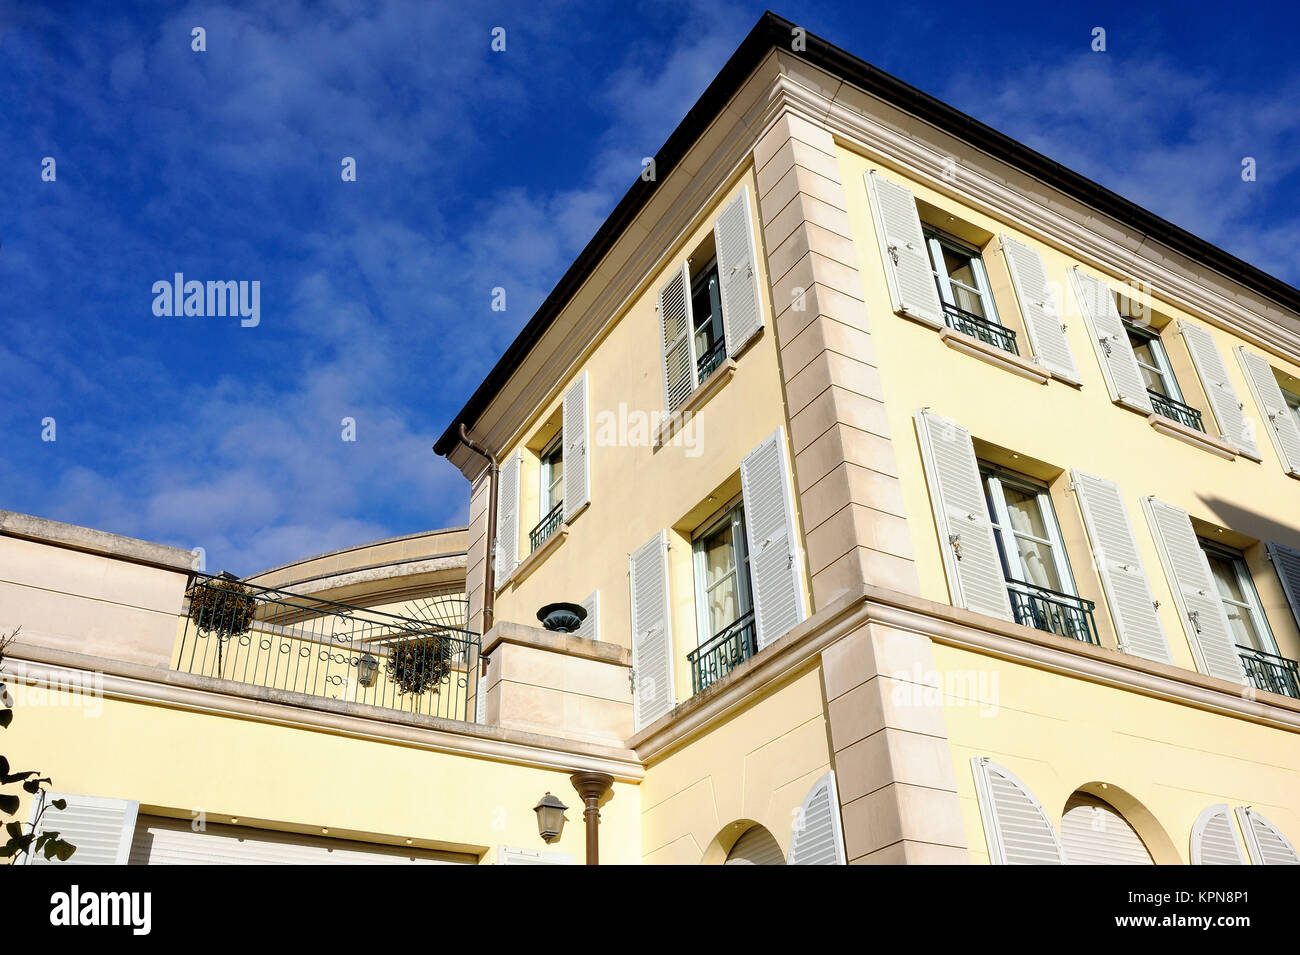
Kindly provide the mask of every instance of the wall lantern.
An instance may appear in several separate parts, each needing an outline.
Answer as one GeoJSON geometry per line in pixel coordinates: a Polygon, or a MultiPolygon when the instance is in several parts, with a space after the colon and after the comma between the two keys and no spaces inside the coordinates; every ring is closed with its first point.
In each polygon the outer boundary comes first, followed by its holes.
{"type": "Polygon", "coordinates": [[[357,662],[358,679],[361,686],[368,688],[374,685],[379,668],[379,659],[366,652],[357,662]]]}
{"type": "Polygon", "coordinates": [[[552,843],[559,839],[565,822],[564,812],[569,808],[548,791],[534,808],[538,818],[538,825],[539,833],[546,844],[552,843]]]}

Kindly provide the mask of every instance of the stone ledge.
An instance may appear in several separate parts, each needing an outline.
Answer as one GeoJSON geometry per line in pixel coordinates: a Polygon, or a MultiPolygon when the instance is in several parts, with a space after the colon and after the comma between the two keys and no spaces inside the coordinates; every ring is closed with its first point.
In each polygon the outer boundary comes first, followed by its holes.
{"type": "Polygon", "coordinates": [[[943,327],[940,331],[940,338],[948,347],[974,357],[1036,383],[1045,384],[1053,377],[1047,369],[1023,358],[986,343],[972,336],[943,327]]]}
{"type": "Polygon", "coordinates": [[[617,644],[549,631],[541,628],[510,622],[499,622],[483,638],[482,656],[487,658],[497,646],[506,643],[551,651],[565,655],[609,664],[631,666],[631,650],[617,644]]]}
{"type": "Polygon", "coordinates": [[[193,569],[194,555],[189,551],[138,539],[121,536],[98,530],[9,511],[0,511],[0,534],[101,555],[109,557],[188,573],[193,569]]]}
{"type": "Polygon", "coordinates": [[[1154,412],[1146,417],[1152,428],[1158,432],[1178,439],[1192,446],[1201,448],[1227,460],[1233,460],[1241,452],[1235,446],[1222,439],[1215,437],[1154,412]]]}
{"type": "Polygon", "coordinates": [[[737,363],[735,357],[729,357],[703,382],[689,395],[683,404],[664,420],[656,434],[653,447],[656,451],[666,446],[685,426],[688,419],[694,414],[730,381],[737,369],[737,363]]]}

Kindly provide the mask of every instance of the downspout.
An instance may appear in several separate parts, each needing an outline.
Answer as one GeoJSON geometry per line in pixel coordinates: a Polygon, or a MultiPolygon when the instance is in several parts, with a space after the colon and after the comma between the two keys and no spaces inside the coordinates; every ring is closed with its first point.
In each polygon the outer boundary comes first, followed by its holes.
{"type": "Polygon", "coordinates": [[[499,470],[497,459],[483,446],[470,437],[465,425],[462,421],[459,430],[461,442],[470,449],[487,460],[489,471],[489,495],[487,509],[485,571],[485,583],[483,603],[484,635],[491,629],[494,622],[495,587],[495,544],[497,533],[497,505],[499,470]]]}

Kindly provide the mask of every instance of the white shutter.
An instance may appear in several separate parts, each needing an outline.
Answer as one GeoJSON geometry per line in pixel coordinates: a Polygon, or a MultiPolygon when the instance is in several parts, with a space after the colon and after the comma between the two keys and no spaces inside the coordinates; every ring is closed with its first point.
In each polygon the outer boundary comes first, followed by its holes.
{"type": "Polygon", "coordinates": [[[1119,488],[1114,483],[1074,469],[1071,473],[1072,484],[1092,547],[1094,558],[1115,626],[1120,649],[1145,658],[1167,663],[1173,662],[1168,643],[1158,614],[1130,519],[1119,488]]]}
{"type": "Polygon", "coordinates": [[[475,700],[475,723],[482,725],[487,724],[487,691],[488,685],[486,677],[482,674],[480,666],[480,673],[476,681],[475,700]]]}
{"type": "Polygon", "coordinates": [[[1296,623],[1300,627],[1300,552],[1270,541],[1266,546],[1268,558],[1273,564],[1278,575],[1296,623]]]}
{"type": "Polygon", "coordinates": [[[1200,814],[1194,824],[1191,836],[1190,857],[1192,865],[1242,865],[1246,863],[1236,836],[1227,804],[1219,804],[1208,807],[1200,814]]]}
{"type": "Polygon", "coordinates": [[[1086,322],[1113,400],[1148,414],[1154,412],[1130,341],[1109,286],[1103,281],[1076,268],[1070,271],[1075,294],[1086,322]]]}
{"type": "Polygon", "coordinates": [[[563,499],[564,520],[568,521],[590,501],[589,419],[588,408],[588,374],[584,370],[565,393],[562,404],[562,424],[564,448],[563,459],[563,499]]]}
{"type": "Polygon", "coordinates": [[[1238,807],[1237,814],[1252,861],[1255,865],[1300,865],[1300,856],[1290,841],[1268,820],[1262,814],[1250,807],[1238,807]]]}
{"type": "Polygon", "coordinates": [[[1153,859],[1137,833],[1123,815],[1103,800],[1090,794],[1075,792],[1067,802],[1061,825],[1061,840],[1065,864],[1073,865],[1154,865],[1153,859]]]}
{"type": "Polygon", "coordinates": [[[639,730],[669,712],[675,704],[673,680],[673,652],[668,582],[668,544],[666,531],[661,531],[630,556],[632,652],[635,728],[639,730]]]}
{"type": "Polygon", "coordinates": [[[28,854],[28,865],[123,865],[127,863],[140,803],[135,801],[64,793],[51,791],[33,802],[32,822],[42,805],[46,807],[35,830],[36,834],[58,832],[59,838],[75,846],[75,851],[65,863],[55,859],[45,859],[43,854],[33,851],[28,854]],[[62,810],[53,807],[52,802],[57,799],[66,800],[66,808],[62,810]]]}
{"type": "Polygon", "coordinates": [[[1080,384],[1079,372],[1066,333],[1059,306],[1050,284],[1042,256],[1037,250],[1004,234],[999,240],[1034,353],[1034,360],[1056,376],[1074,384],[1080,384]]]}
{"type": "Polygon", "coordinates": [[[715,242],[720,288],[722,315],[727,353],[734,356],[763,328],[763,318],[755,263],[756,253],[746,185],[723,211],[715,224],[715,242]]]}
{"type": "Polygon", "coordinates": [[[786,865],[786,861],[776,840],[766,828],[760,825],[754,825],[738,839],[729,852],[723,864],[728,865],[786,865]]]}
{"type": "Polygon", "coordinates": [[[846,856],[835,775],[832,769],[817,780],[803,801],[795,817],[789,851],[789,865],[846,865],[846,856]]]}
{"type": "Polygon", "coordinates": [[[751,577],[754,594],[757,647],[761,649],[785,635],[806,616],[799,566],[799,559],[783,427],[779,428],[742,459],[740,468],[751,577]]]}
{"type": "Polygon", "coordinates": [[[581,602],[581,606],[587,611],[587,615],[576,632],[577,636],[587,639],[600,640],[599,607],[599,590],[596,590],[581,602]]]}
{"type": "Polygon", "coordinates": [[[696,361],[687,263],[683,263],[661,290],[658,297],[666,408],[670,412],[678,408],[695,387],[696,361]]]}
{"type": "Polygon", "coordinates": [[[954,422],[923,410],[916,411],[915,419],[953,605],[1011,620],[1012,614],[1005,581],[970,434],[954,422]]]}
{"type": "Polygon", "coordinates": [[[1242,684],[1247,682],[1232,632],[1205,554],[1198,541],[1189,517],[1185,511],[1152,498],[1144,498],[1143,503],[1173,594],[1181,612],[1185,630],[1202,672],[1242,684]]]}
{"type": "Polygon", "coordinates": [[[874,169],[866,174],[867,188],[871,198],[876,233],[884,260],[887,282],[894,311],[937,327],[944,326],[943,313],[923,232],[913,194],[909,189],[879,175],[874,169]]]}
{"type": "Polygon", "coordinates": [[[1211,333],[1203,328],[1185,321],[1179,321],[1179,329],[1187,345],[1191,358],[1222,437],[1237,448],[1240,453],[1257,460],[1261,457],[1254,436],[1254,425],[1245,415],[1242,403],[1229,379],[1226,365],[1211,333]]]}
{"type": "Polygon", "coordinates": [[[1284,470],[1293,475],[1300,476],[1300,428],[1289,408],[1269,362],[1263,358],[1238,345],[1236,352],[1254,399],[1264,420],[1284,470]]]}
{"type": "Polygon", "coordinates": [[[978,800],[992,864],[1021,865],[1063,864],[1062,848],[1055,829],[1042,806],[1025,785],[1008,770],[985,757],[974,757],[972,761],[978,800]]]}
{"type": "Polygon", "coordinates": [[[521,454],[517,452],[506,460],[500,469],[497,501],[495,586],[499,589],[511,576],[519,562],[518,544],[519,532],[519,507],[521,454]]]}

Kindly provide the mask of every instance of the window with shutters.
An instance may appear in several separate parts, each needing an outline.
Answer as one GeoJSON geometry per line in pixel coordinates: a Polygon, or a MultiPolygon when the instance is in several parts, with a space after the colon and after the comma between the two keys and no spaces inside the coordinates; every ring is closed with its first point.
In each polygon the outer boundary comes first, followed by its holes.
{"type": "Polygon", "coordinates": [[[1018,354],[1015,332],[1001,325],[980,249],[929,226],[923,226],[923,232],[946,326],[1013,354],[1018,354]]]}
{"type": "Polygon", "coordinates": [[[1202,432],[1205,428],[1201,412],[1186,403],[1160,334],[1154,328],[1125,321],[1124,326],[1147,391],[1153,409],[1156,413],[1202,432]]]}
{"type": "Polygon", "coordinates": [[[721,291],[716,256],[712,256],[705,265],[697,270],[692,267],[692,311],[693,315],[697,374],[697,381],[706,381],[727,356],[722,312],[721,291]]]}
{"type": "Polygon", "coordinates": [[[563,522],[563,431],[561,430],[543,449],[539,455],[539,502],[540,520],[530,533],[530,552],[534,551],[548,539],[563,522]]]}
{"type": "Polygon", "coordinates": [[[1230,627],[1231,636],[1241,656],[1242,664],[1249,682],[1258,689],[1300,699],[1300,688],[1297,684],[1297,662],[1281,656],[1245,559],[1241,552],[1204,539],[1197,539],[1207,559],[1216,588],[1230,627]]]}
{"type": "Polygon", "coordinates": [[[755,654],[757,646],[749,556],[743,504],[737,499],[727,506],[721,514],[707,522],[693,540],[693,551],[699,645],[688,657],[691,667],[693,692],[698,693],[755,654]]]}
{"type": "Polygon", "coordinates": [[[1099,645],[1094,615],[1095,603],[1078,595],[1049,491],[1046,486],[1027,477],[981,462],[980,471],[999,556],[1015,621],[1022,625],[1099,645]]]}
{"type": "Polygon", "coordinates": [[[1287,390],[1286,388],[1282,388],[1283,396],[1289,410],[1298,427],[1300,427],[1300,395],[1287,390]]]}

